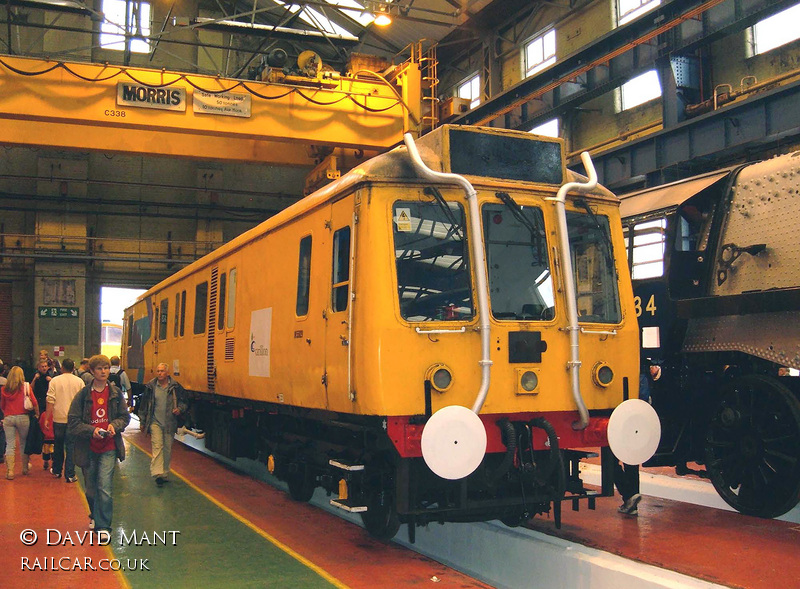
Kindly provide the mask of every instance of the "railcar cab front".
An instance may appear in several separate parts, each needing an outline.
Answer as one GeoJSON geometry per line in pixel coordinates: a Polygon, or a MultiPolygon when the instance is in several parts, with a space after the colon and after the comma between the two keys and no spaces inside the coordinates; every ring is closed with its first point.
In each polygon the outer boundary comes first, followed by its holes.
{"type": "MultiPolygon", "coordinates": [[[[382,326],[380,338],[382,374],[393,374],[387,385],[395,385],[387,428],[398,453],[397,507],[403,521],[486,519],[488,513],[516,523],[561,501],[565,491],[583,492],[579,477],[566,482],[565,449],[607,445],[602,419],[628,395],[636,396],[638,336],[632,317],[632,302],[618,221],[618,200],[603,188],[566,201],[566,228],[571,271],[564,269],[561,232],[553,199],[568,177],[563,162],[560,141],[538,140],[526,134],[499,136],[485,130],[444,129],[439,129],[439,144],[425,152],[427,137],[419,142],[431,168],[463,174],[474,186],[477,205],[473,208],[462,190],[446,183],[414,181],[412,186],[385,195],[391,227],[397,324],[382,326]],[[435,476],[422,462],[418,435],[427,419],[441,409],[455,405],[470,407],[480,384],[480,323],[484,318],[490,335],[491,383],[485,404],[477,407],[488,437],[486,457],[474,474],[464,479],[448,481],[435,476]],[[577,410],[566,368],[571,364],[565,280],[574,279],[581,361],[580,386],[590,413],[589,427],[573,428],[577,410]],[[485,260],[488,306],[483,318],[479,309],[479,267],[485,260]]],[[[374,187],[373,202],[380,200],[378,187],[374,187]]]]}

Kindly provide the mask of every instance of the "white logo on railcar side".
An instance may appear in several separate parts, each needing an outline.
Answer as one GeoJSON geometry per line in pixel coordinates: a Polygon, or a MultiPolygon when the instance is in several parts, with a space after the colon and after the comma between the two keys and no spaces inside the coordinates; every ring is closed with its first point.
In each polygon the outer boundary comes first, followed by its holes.
{"type": "Polygon", "coordinates": [[[254,311],[251,314],[251,323],[250,328],[251,338],[249,358],[249,376],[270,377],[270,357],[272,313],[272,308],[267,308],[254,311]]]}

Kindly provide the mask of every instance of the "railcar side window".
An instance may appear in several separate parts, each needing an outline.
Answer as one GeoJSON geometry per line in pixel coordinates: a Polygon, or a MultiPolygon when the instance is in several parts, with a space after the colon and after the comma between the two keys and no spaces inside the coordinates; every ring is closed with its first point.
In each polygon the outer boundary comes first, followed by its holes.
{"type": "Polygon", "coordinates": [[[586,213],[567,212],[567,219],[571,253],[576,285],[576,293],[579,322],[618,323],[622,320],[618,291],[617,278],[613,255],[608,218],[604,216],[586,213]]]}
{"type": "Polygon", "coordinates": [[[311,267],[311,258],[312,238],[310,235],[301,239],[300,243],[298,269],[296,305],[296,316],[301,317],[307,315],[309,306],[310,283],[311,267]]]}
{"type": "Polygon", "coordinates": [[[425,198],[420,200],[396,201],[393,207],[393,224],[399,301],[401,316],[408,321],[447,321],[470,320],[474,314],[463,208],[460,204],[442,200],[425,198]]]}
{"type": "Polygon", "coordinates": [[[223,329],[225,322],[226,298],[227,280],[227,273],[221,273],[219,280],[219,293],[217,325],[217,329],[219,330],[223,329]]]}
{"type": "Polygon", "coordinates": [[[226,327],[229,329],[233,328],[235,324],[235,303],[236,295],[237,273],[237,269],[235,268],[230,270],[229,275],[228,297],[227,314],[227,323],[226,327]]]}
{"type": "Polygon", "coordinates": [[[133,318],[133,313],[127,317],[127,327],[126,331],[127,337],[127,346],[130,347],[132,346],[133,338],[133,327],[134,323],[133,318]]]}
{"type": "Polygon", "coordinates": [[[184,289],[181,293],[180,312],[180,327],[179,334],[181,337],[184,336],[185,330],[185,318],[186,296],[186,292],[184,289]]]}
{"type": "Polygon", "coordinates": [[[492,315],[498,320],[550,320],[554,318],[554,296],[543,215],[538,207],[519,206],[509,201],[509,205],[499,204],[484,204],[482,211],[492,315]]]}
{"type": "Polygon", "coordinates": [[[193,334],[201,334],[205,332],[208,291],[208,281],[197,284],[196,289],[195,308],[193,334]]]}
{"type": "Polygon", "coordinates": [[[173,337],[177,338],[179,334],[180,312],[180,291],[175,296],[174,319],[173,333],[173,337]]]}
{"type": "Polygon", "coordinates": [[[332,300],[331,305],[334,312],[346,310],[348,304],[350,269],[350,226],[339,229],[334,233],[333,246],[332,300]]]}
{"type": "Polygon", "coordinates": [[[630,231],[633,237],[632,256],[632,276],[633,280],[659,277],[664,275],[664,262],[665,240],[666,218],[661,218],[634,224],[630,231]]]}
{"type": "Polygon", "coordinates": [[[159,331],[158,340],[166,340],[167,334],[168,312],[168,308],[169,300],[166,298],[161,301],[160,306],[160,318],[159,331]]]}

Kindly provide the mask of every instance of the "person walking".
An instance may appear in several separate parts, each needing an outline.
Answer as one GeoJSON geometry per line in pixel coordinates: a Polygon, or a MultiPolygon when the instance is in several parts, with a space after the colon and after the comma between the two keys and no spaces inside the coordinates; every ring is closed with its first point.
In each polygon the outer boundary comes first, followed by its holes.
{"type": "Polygon", "coordinates": [[[83,358],[80,362],[79,368],[77,372],[77,376],[83,380],[85,384],[91,384],[93,377],[91,372],[89,369],[89,358],[83,358]]]}
{"type": "MultiPolygon", "coordinates": [[[[5,462],[5,455],[6,443],[5,432],[2,425],[0,425],[0,465],[5,462]]],[[[6,368],[2,360],[0,360],[0,387],[4,386],[7,381],[6,376],[6,368]]],[[[0,424],[1,424],[3,419],[3,414],[0,410],[0,424]]]]}
{"type": "Polygon", "coordinates": [[[131,384],[128,376],[120,365],[120,359],[117,355],[110,358],[111,366],[109,380],[118,386],[122,391],[127,400],[129,412],[133,406],[132,399],[131,384]]]}
{"type": "Polygon", "coordinates": [[[4,416],[2,422],[7,444],[5,458],[7,470],[6,479],[14,480],[15,456],[17,436],[19,440],[22,464],[22,474],[27,475],[29,471],[29,457],[24,451],[30,425],[30,414],[33,413],[38,421],[39,413],[38,404],[29,384],[25,382],[23,370],[18,366],[13,366],[9,372],[6,383],[0,390],[0,410],[4,416]]]}
{"type": "Polygon", "coordinates": [[[73,374],[74,361],[68,358],[62,362],[62,373],[51,380],[47,395],[47,411],[53,424],[54,434],[54,451],[51,472],[55,478],[60,478],[62,474],[62,466],[65,479],[67,483],[73,483],[77,481],[73,456],[74,444],[72,438],[67,436],[68,418],[68,413],[73,399],[86,385],[80,377],[73,374]]]}
{"type": "Polygon", "coordinates": [[[113,510],[112,483],[117,460],[125,460],[125,450],[121,434],[128,425],[130,418],[124,398],[119,388],[108,382],[110,362],[105,355],[95,355],[90,358],[89,366],[94,380],[79,392],[72,401],[68,415],[68,435],[74,438],[74,456],[76,465],[80,466],[83,472],[85,493],[89,509],[89,528],[110,533],[113,510]]]}
{"type": "MultiPolygon", "coordinates": [[[[46,407],[46,399],[50,381],[55,375],[52,362],[54,362],[46,356],[46,351],[42,349],[37,371],[33,377],[30,384],[39,406],[43,412],[46,407]],[[43,358],[41,354],[45,355],[43,358]]],[[[50,466],[49,462],[50,454],[43,450],[42,454],[43,462],[43,469],[48,470],[50,466]]]]}
{"type": "Polygon", "coordinates": [[[150,468],[151,476],[159,487],[168,481],[168,476],[170,468],[172,443],[177,430],[179,417],[187,412],[188,406],[186,393],[183,387],[169,375],[169,369],[167,363],[159,363],[156,370],[156,377],[146,385],[142,396],[140,416],[143,420],[143,430],[151,434],[151,444],[152,456],[150,468]]]}

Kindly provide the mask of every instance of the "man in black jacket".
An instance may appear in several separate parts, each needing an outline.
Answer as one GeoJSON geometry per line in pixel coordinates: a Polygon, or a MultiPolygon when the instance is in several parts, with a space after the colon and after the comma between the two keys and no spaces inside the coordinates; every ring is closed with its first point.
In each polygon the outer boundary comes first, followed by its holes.
{"type": "Polygon", "coordinates": [[[83,470],[85,494],[90,510],[90,529],[103,530],[110,533],[113,512],[112,483],[117,460],[125,460],[125,450],[121,434],[131,419],[121,390],[108,381],[110,362],[106,356],[96,355],[91,358],[89,364],[94,379],[76,395],[71,404],[68,416],[68,435],[74,438],[74,463],[83,470]]]}
{"type": "Polygon", "coordinates": [[[150,469],[151,475],[159,487],[166,483],[170,468],[172,443],[178,427],[178,419],[187,412],[188,406],[186,393],[183,387],[169,375],[169,369],[167,363],[160,363],[156,370],[156,378],[147,383],[142,397],[139,415],[142,422],[142,429],[151,434],[151,445],[152,457],[150,469]]]}

